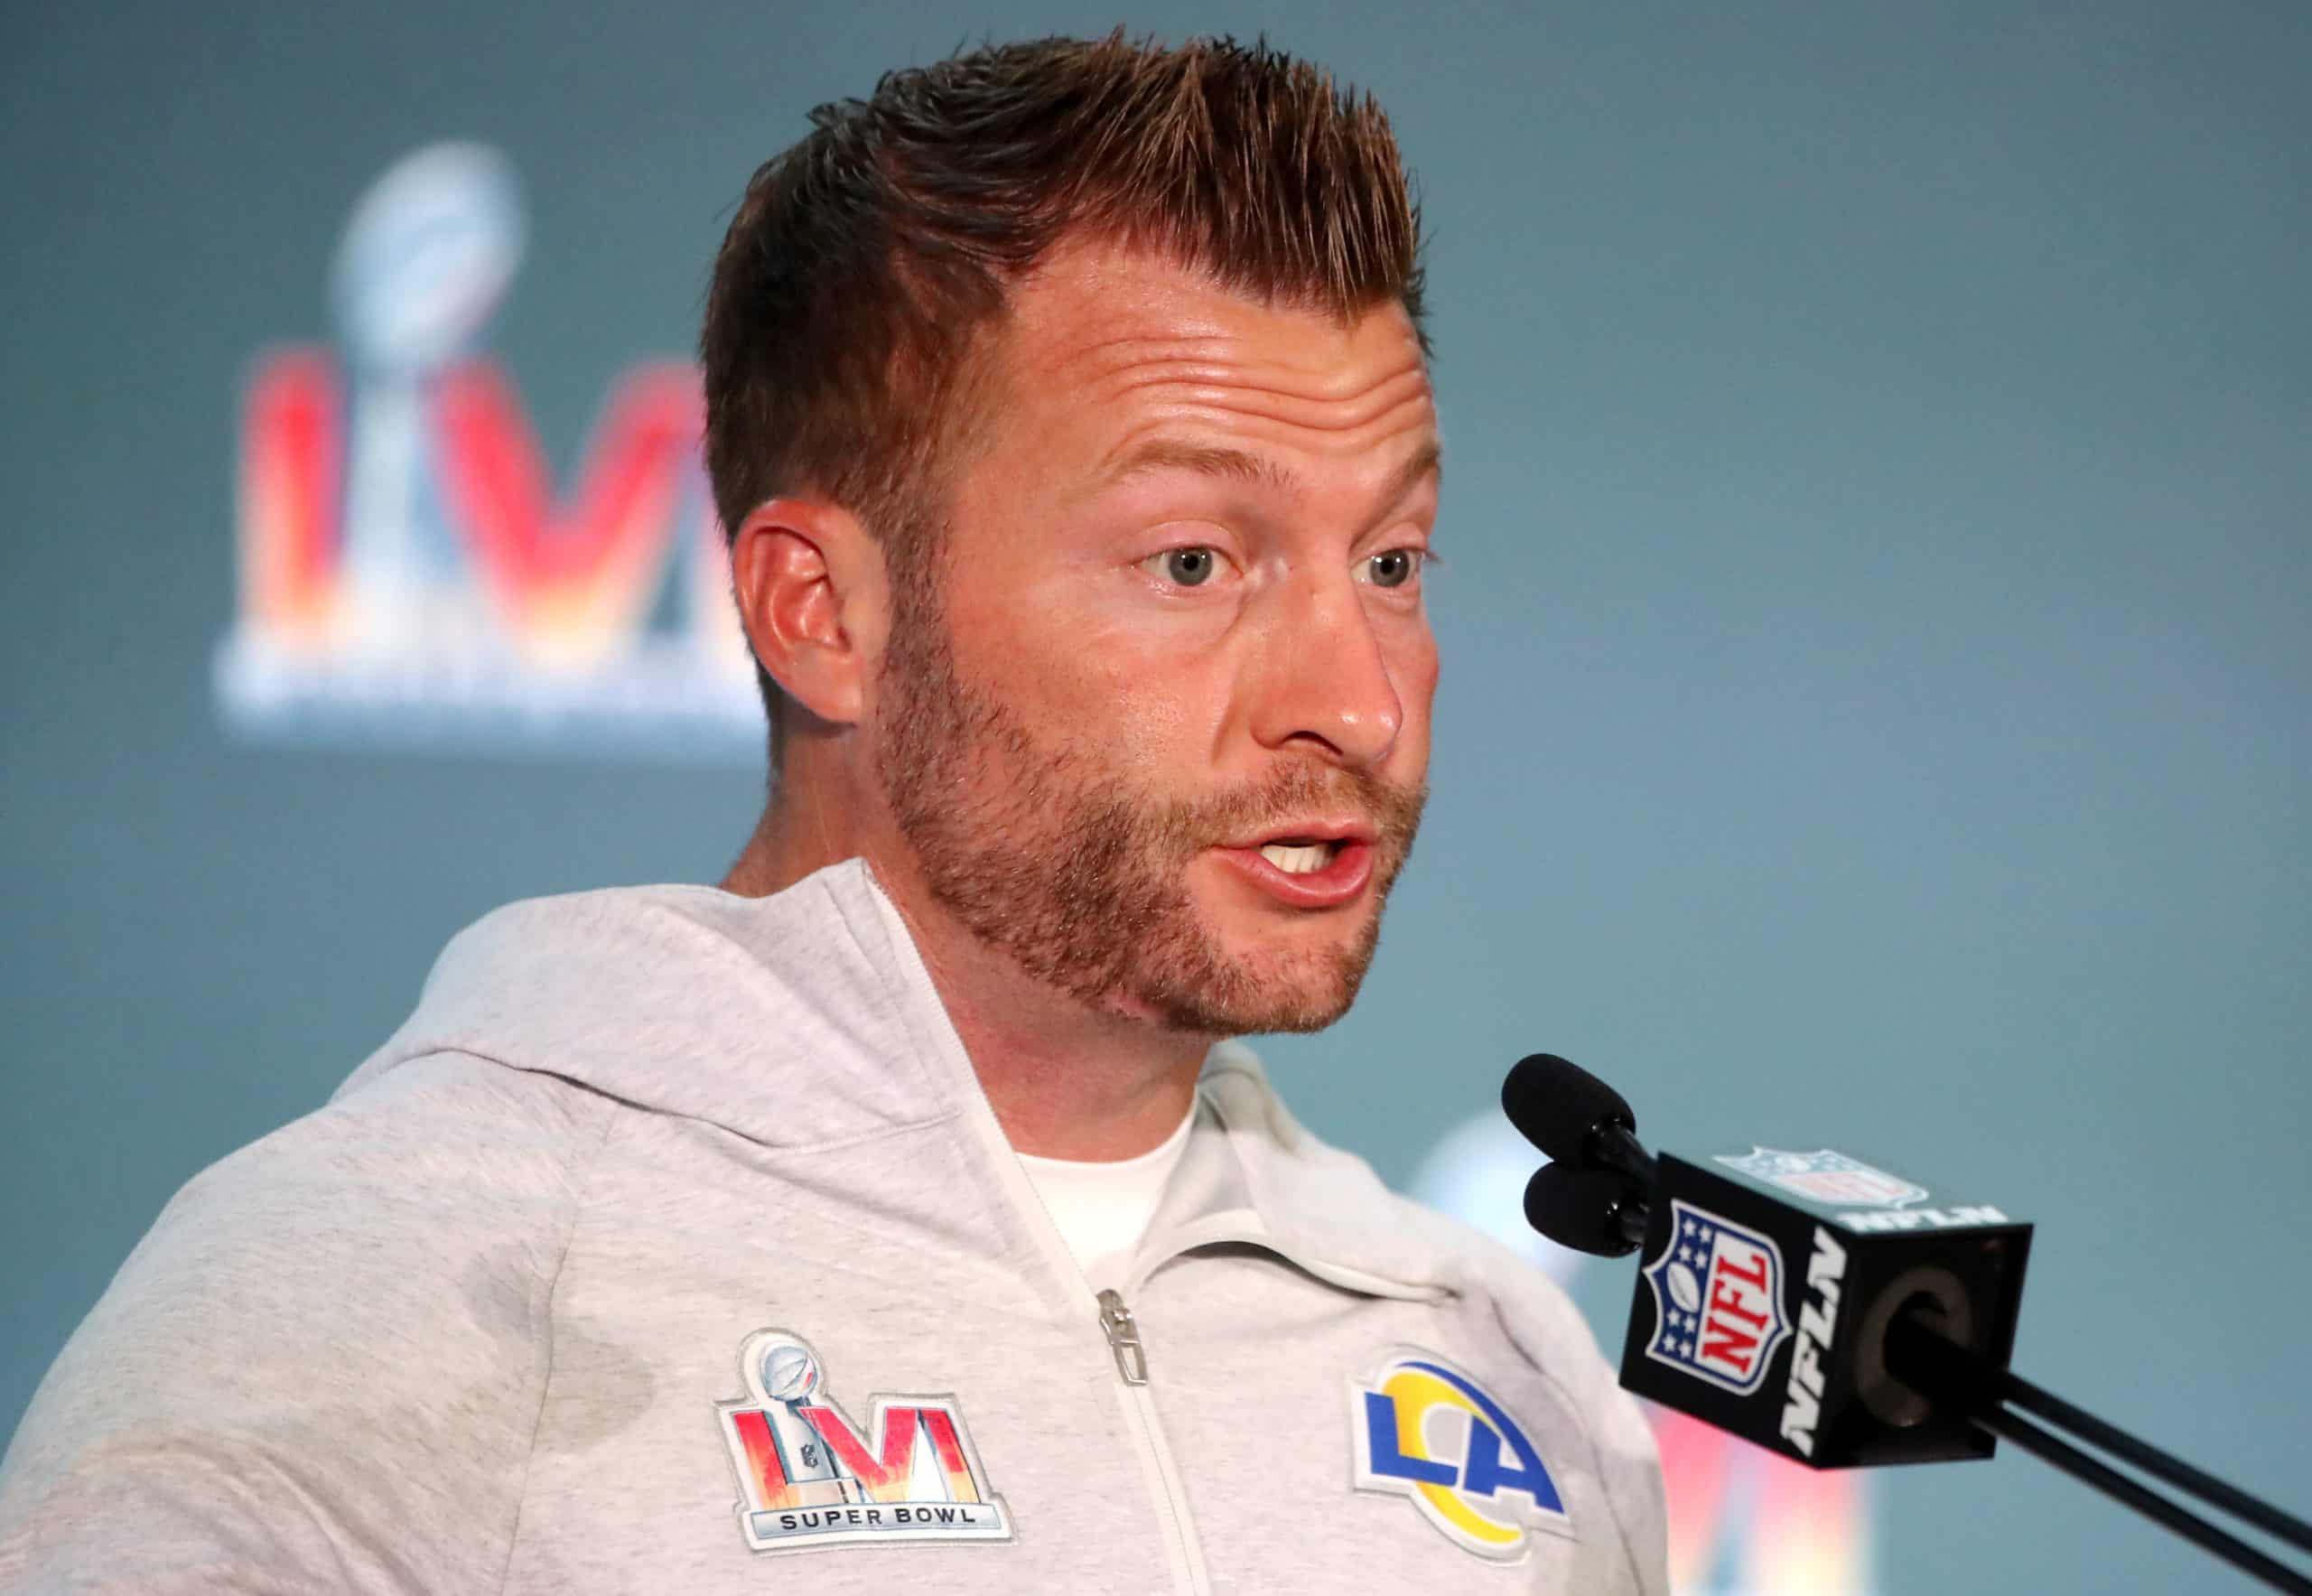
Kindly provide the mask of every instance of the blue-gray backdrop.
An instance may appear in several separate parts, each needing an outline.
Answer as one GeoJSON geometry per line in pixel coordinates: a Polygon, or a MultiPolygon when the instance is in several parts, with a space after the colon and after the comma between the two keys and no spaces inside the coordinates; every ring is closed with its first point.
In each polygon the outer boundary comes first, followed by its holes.
{"type": "MultiPolygon", "coordinates": [[[[1424,192],[1450,481],[1434,602],[1446,654],[1431,817],[1365,1000],[1332,1033],[1267,1050],[1304,1117],[1401,1181],[1530,1049],[1563,1050],[1620,1081],[1661,1143],[1850,1146],[2040,1221],[2017,1361],[2051,1386],[2312,1510],[2306,1258],[2312,642],[2312,12],[2296,4],[1404,6],[1273,4],[722,5],[70,6],[17,2],[0,14],[0,266],[5,765],[1,767],[0,1433],[168,1193],[206,1162],[314,1105],[401,1017],[445,936],[501,900],[603,883],[714,878],[747,832],[762,789],[750,761],[285,745],[225,729],[213,653],[235,621],[238,397],[263,349],[333,340],[331,261],[354,200],[410,149],[454,136],[503,151],[527,194],[529,252],[488,339],[565,481],[617,372],[689,348],[713,247],[753,164],[801,133],[807,107],[986,34],[1258,30],[1371,89],[1392,111],[1424,192]]],[[[1860,1555],[1823,1549],[1838,1582],[1898,1592],[2246,1589],[2024,1458],[1874,1480],[1860,1555]]],[[[1611,1336],[1628,1276],[1598,1267],[1578,1287],[1611,1336]]],[[[1724,1549],[1683,1554],[1690,1589],[1757,1568],[1724,1549]]]]}

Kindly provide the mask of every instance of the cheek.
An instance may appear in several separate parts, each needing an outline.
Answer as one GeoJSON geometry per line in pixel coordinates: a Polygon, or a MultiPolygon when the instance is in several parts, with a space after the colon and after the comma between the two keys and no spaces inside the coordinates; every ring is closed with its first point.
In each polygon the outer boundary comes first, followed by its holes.
{"type": "Polygon", "coordinates": [[[1124,628],[1089,628],[1057,667],[1068,672],[1079,695],[1076,724],[1099,738],[1107,751],[1105,762],[1152,774],[1164,772],[1193,757],[1202,759],[1218,740],[1231,705],[1231,658],[1223,647],[1180,647],[1180,639],[1124,628]]]}
{"type": "Polygon", "coordinates": [[[1425,723],[1432,704],[1439,679],[1440,666],[1440,658],[1433,636],[1424,627],[1421,646],[1414,663],[1409,695],[1418,702],[1425,723]]]}
{"type": "Polygon", "coordinates": [[[1418,629],[1389,650],[1391,676],[1397,686],[1403,720],[1399,744],[1425,760],[1429,745],[1433,702],[1440,674],[1440,657],[1433,634],[1424,621],[1418,629]]]}
{"type": "Polygon", "coordinates": [[[1173,763],[1182,749],[1207,747],[1226,711],[1228,663],[1221,648],[1189,646],[1168,630],[1127,625],[1063,589],[992,597],[957,594],[949,612],[954,643],[963,677],[1029,723],[1041,741],[1082,748],[1095,766],[1154,773],[1173,763]]]}

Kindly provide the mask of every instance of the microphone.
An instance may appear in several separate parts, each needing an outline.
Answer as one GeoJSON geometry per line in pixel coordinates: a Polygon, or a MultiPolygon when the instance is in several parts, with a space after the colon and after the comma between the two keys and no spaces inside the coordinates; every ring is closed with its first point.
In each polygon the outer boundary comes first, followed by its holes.
{"type": "Polygon", "coordinates": [[[1606,1257],[1623,1256],[1636,1248],[1645,1237],[1648,1210],[1641,1189],[1624,1177],[1608,1171],[1577,1169],[1567,1163],[1551,1162],[1537,1171],[1526,1187],[1523,1204],[1528,1222],[1535,1230],[1564,1246],[1606,1257]]]}
{"type": "Polygon", "coordinates": [[[1645,1246],[1620,1374],[1625,1388],[1821,1468],[1991,1456],[1995,1442],[1960,1409],[1936,1406],[1888,1368],[1887,1331],[1900,1311],[1916,1307],[1969,1355],[2003,1367],[2010,1352],[2031,1229],[1986,1204],[1923,1206],[1929,1189],[1835,1152],[1652,1157],[1635,1138],[1636,1115],[1614,1088],[1561,1056],[1536,1053],[1518,1061],[1503,1084],[1503,1106],[1514,1125],[1552,1158],[1526,1189],[1528,1222],[1560,1244],[1611,1257],[1645,1246]]]}
{"type": "Polygon", "coordinates": [[[1989,1204],[1967,1201],[1833,1149],[1649,1155],[1635,1137],[1636,1115],[1614,1088],[1555,1054],[1522,1059],[1503,1084],[1503,1106],[1514,1125],[1552,1159],[1529,1182],[1524,1206],[1534,1227],[1562,1245],[1611,1257],[1644,1247],[1618,1376],[1623,1387],[1813,1468],[1834,1468],[1990,1457],[2003,1437],[2279,1590],[2312,1593],[2312,1582],[2009,1409],[2021,1409],[2302,1549],[2312,1550],[2312,1526],[2226,1484],[2028,1383],[2008,1370],[2033,1228],[1989,1204]]]}
{"type": "Polygon", "coordinates": [[[1646,1187],[1655,1181],[1655,1162],[1635,1137],[1636,1118],[1624,1097],[1599,1078],[1560,1056],[1537,1052],[1520,1060],[1510,1071],[1502,1087],[1502,1107],[1513,1125],[1556,1163],[1580,1170],[1611,1169],[1646,1187]]]}

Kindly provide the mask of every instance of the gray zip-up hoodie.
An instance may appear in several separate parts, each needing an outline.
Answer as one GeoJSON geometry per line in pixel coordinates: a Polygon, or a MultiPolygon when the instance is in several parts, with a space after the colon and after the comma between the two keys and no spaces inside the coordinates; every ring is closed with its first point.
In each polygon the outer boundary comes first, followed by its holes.
{"type": "Polygon", "coordinates": [[[1102,1296],[1076,1266],[1004,1140],[900,919],[855,861],[759,901],[694,886],[609,891],[511,905],[459,935],[437,963],[413,1018],[318,1111],[208,1169],[172,1202],[57,1360],[0,1466],[0,1587],[42,1591],[686,1592],[1496,1591],[1660,1593],[1667,1589],[1661,1482],[1647,1430],[1562,1293],[1502,1249],[1384,1190],[1360,1162],[1319,1143],[1290,1118],[1243,1049],[1217,1048],[1202,1076],[1190,1144],[1139,1255],[1102,1296]]]}

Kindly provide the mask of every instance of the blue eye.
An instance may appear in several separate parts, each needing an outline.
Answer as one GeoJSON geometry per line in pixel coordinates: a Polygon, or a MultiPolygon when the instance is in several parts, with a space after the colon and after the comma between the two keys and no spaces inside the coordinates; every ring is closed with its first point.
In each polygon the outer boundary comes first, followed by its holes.
{"type": "Polygon", "coordinates": [[[1388,550],[1372,556],[1368,563],[1372,579],[1376,587],[1393,588],[1403,585],[1417,573],[1422,559],[1422,551],[1407,548],[1388,550]]]}
{"type": "Polygon", "coordinates": [[[1163,574],[1167,579],[1180,586],[1190,587],[1200,585],[1209,579],[1217,568],[1217,555],[1213,549],[1200,546],[1167,550],[1161,556],[1163,574]]]}

